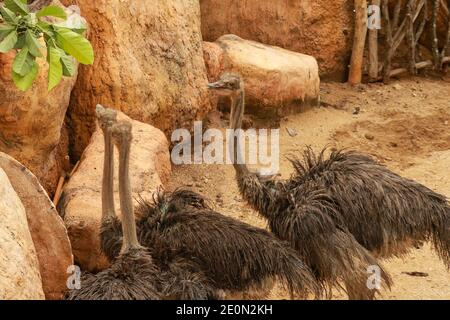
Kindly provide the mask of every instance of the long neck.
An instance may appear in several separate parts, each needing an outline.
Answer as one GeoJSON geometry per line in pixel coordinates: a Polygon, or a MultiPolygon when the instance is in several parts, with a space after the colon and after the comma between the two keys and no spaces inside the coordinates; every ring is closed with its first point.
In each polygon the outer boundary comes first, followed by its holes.
{"type": "Polygon", "coordinates": [[[115,217],[114,192],[113,188],[114,170],[114,145],[113,145],[111,133],[109,128],[104,129],[104,141],[105,145],[104,160],[103,172],[102,191],[102,221],[105,222],[115,217]]]}
{"type": "Polygon", "coordinates": [[[233,115],[230,125],[232,130],[233,129],[235,133],[234,138],[234,150],[230,150],[233,155],[233,165],[235,169],[238,176],[240,176],[250,173],[245,163],[239,164],[241,145],[241,140],[237,134],[236,136],[236,131],[242,129],[242,121],[244,113],[245,107],[245,92],[242,88],[239,93],[235,96],[231,98],[232,105],[231,108],[231,112],[233,115]]]}
{"type": "MultiPolygon", "coordinates": [[[[269,209],[272,203],[271,192],[265,184],[261,182],[257,174],[251,172],[245,164],[239,164],[237,160],[239,159],[238,156],[241,149],[240,142],[241,144],[241,140],[235,133],[234,138],[234,150],[231,151],[234,156],[234,167],[236,172],[238,184],[241,193],[248,203],[265,218],[270,219],[272,218],[272,214],[269,209]]],[[[238,130],[242,128],[242,121],[244,113],[245,103],[245,94],[243,89],[238,95],[232,98],[232,114],[234,114],[231,121],[231,129],[238,130]]]]}
{"type": "Polygon", "coordinates": [[[130,249],[140,247],[137,236],[134,212],[132,200],[131,185],[130,186],[129,170],[130,142],[124,142],[119,147],[119,183],[120,201],[122,216],[123,243],[121,252],[125,252],[130,249]]]}

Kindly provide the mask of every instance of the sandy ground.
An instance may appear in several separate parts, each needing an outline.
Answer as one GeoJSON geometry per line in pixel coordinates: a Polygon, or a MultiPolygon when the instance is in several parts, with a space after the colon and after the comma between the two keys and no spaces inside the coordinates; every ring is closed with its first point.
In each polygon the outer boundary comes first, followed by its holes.
{"type": "MultiPolygon", "coordinates": [[[[282,177],[288,178],[293,170],[283,155],[300,152],[308,144],[318,152],[325,146],[354,149],[368,153],[393,170],[406,177],[414,179],[437,191],[450,197],[450,82],[418,78],[396,81],[389,85],[373,84],[351,87],[345,84],[325,83],[321,86],[322,106],[283,119],[278,123],[270,123],[274,126],[280,126],[281,157],[280,161],[282,177]]],[[[382,299],[450,299],[450,274],[428,244],[422,248],[414,250],[404,258],[384,261],[384,265],[393,277],[395,285],[390,292],[382,292],[382,299]],[[424,273],[421,277],[405,274],[412,272],[424,273]]],[[[257,217],[256,213],[243,202],[238,192],[233,167],[225,165],[194,165],[174,167],[174,175],[168,190],[185,184],[213,200],[217,211],[260,227],[266,227],[266,223],[257,217]]],[[[269,297],[273,299],[288,299],[286,293],[276,286],[269,297]]],[[[247,121],[258,127],[268,126],[260,120],[251,119],[247,121]]],[[[227,113],[215,123],[226,128],[227,113]]],[[[334,299],[346,299],[346,294],[335,292],[334,299]]]]}

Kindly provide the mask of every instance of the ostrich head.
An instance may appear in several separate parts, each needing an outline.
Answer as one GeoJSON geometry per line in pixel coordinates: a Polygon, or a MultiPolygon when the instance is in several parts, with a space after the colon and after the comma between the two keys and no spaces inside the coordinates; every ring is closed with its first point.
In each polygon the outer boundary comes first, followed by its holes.
{"type": "Polygon", "coordinates": [[[233,129],[240,129],[242,125],[242,120],[244,113],[244,94],[244,82],[242,78],[239,74],[226,72],[227,73],[222,74],[220,78],[217,82],[211,83],[208,85],[209,89],[215,91],[221,96],[225,96],[230,97],[231,101],[230,120],[230,127],[233,129]]]}
{"type": "Polygon", "coordinates": [[[221,75],[220,79],[216,82],[208,84],[209,89],[214,90],[221,95],[226,96],[237,96],[242,89],[243,91],[243,83],[239,74],[233,73],[228,73],[228,72],[221,75]]]}
{"type": "Polygon", "coordinates": [[[101,105],[99,103],[96,107],[96,113],[99,125],[101,129],[105,132],[105,130],[109,129],[116,121],[117,115],[117,111],[110,109],[105,108],[101,105]]]}

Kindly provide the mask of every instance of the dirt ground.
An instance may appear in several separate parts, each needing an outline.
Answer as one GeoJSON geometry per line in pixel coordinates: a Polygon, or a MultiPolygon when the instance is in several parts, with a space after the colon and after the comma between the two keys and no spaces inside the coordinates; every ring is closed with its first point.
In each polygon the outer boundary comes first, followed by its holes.
{"type": "MultiPolygon", "coordinates": [[[[288,178],[292,169],[283,155],[299,152],[309,145],[318,152],[325,146],[355,149],[369,154],[394,171],[406,177],[414,179],[437,191],[450,197],[450,82],[423,78],[395,80],[390,85],[372,84],[351,87],[346,84],[332,83],[321,84],[322,106],[282,119],[279,124],[281,149],[280,168],[283,177],[288,178]]],[[[383,291],[381,299],[450,299],[450,273],[429,246],[418,249],[414,249],[412,253],[402,259],[392,259],[384,262],[385,267],[392,275],[395,283],[391,292],[383,291]],[[419,272],[424,274],[414,276],[406,274],[419,272]]],[[[193,165],[174,167],[174,175],[168,190],[185,184],[212,199],[216,209],[220,212],[259,227],[266,227],[266,223],[257,217],[256,213],[242,201],[238,191],[232,166],[222,165],[193,165]]],[[[274,299],[289,299],[288,295],[280,288],[275,287],[269,298],[274,299]]],[[[334,299],[346,299],[346,294],[335,292],[334,299]]],[[[227,114],[220,122],[225,128],[227,114]]],[[[253,120],[254,124],[258,127],[258,120],[253,120]]]]}

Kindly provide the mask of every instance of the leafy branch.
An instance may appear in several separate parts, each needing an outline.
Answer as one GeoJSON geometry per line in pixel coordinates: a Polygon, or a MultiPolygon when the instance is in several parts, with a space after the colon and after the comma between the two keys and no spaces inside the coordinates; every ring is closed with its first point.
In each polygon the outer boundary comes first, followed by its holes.
{"type": "Polygon", "coordinates": [[[15,84],[20,90],[25,91],[31,87],[39,72],[39,66],[35,59],[43,57],[44,48],[41,44],[40,39],[44,39],[47,61],[49,66],[48,77],[48,87],[49,91],[59,84],[63,76],[72,77],[76,70],[74,58],[80,63],[88,65],[94,63],[94,52],[91,44],[83,35],[86,30],[84,24],[79,21],[69,21],[65,10],[59,6],[49,5],[34,13],[30,11],[26,0],[5,0],[3,5],[0,5],[0,53],[6,53],[14,49],[16,53],[12,68],[12,77],[15,84]]]}

